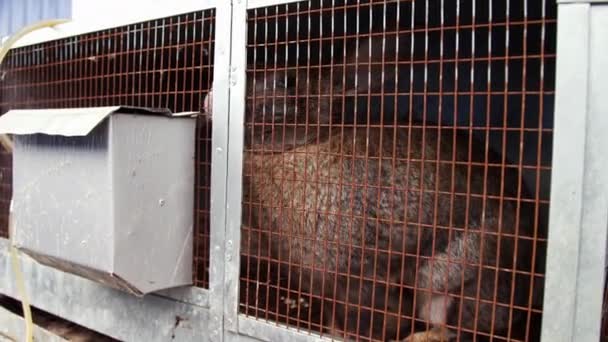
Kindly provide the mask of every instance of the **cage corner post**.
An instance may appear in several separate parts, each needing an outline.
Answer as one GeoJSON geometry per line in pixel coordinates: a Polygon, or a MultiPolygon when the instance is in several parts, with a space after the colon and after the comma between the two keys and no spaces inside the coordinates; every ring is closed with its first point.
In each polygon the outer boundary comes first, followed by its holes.
{"type": "Polygon", "coordinates": [[[230,239],[227,230],[227,221],[230,216],[227,193],[229,181],[229,142],[231,142],[229,129],[230,115],[230,63],[233,13],[231,1],[217,1],[217,21],[214,75],[213,79],[214,111],[212,130],[212,148],[211,193],[210,211],[211,215],[210,260],[210,305],[209,340],[215,342],[221,342],[225,339],[226,322],[225,307],[229,304],[230,289],[228,285],[230,270],[229,266],[231,249],[228,247],[230,239]]]}
{"type": "Polygon", "coordinates": [[[240,243],[241,221],[242,168],[243,162],[245,97],[246,85],[246,80],[247,4],[247,0],[230,0],[231,8],[230,65],[228,76],[230,98],[227,104],[229,115],[228,131],[229,141],[227,156],[227,167],[226,207],[225,272],[224,285],[225,289],[223,313],[224,321],[224,331],[227,340],[240,340],[244,339],[238,333],[239,288],[240,270],[240,243]]]}
{"type": "Polygon", "coordinates": [[[608,104],[604,99],[608,86],[608,27],[604,24],[608,18],[608,1],[604,0],[558,1],[559,7],[555,117],[550,223],[543,316],[542,341],[600,341],[608,223],[608,161],[605,157],[605,149],[608,144],[608,135],[604,132],[608,127],[608,104]]]}

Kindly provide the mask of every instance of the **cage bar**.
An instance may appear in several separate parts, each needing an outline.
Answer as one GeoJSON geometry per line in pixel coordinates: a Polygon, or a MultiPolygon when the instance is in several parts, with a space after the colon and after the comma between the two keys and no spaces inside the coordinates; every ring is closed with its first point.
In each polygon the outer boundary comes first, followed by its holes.
{"type": "Polygon", "coordinates": [[[605,101],[601,95],[606,90],[605,71],[606,67],[605,54],[606,29],[604,24],[608,13],[608,6],[603,2],[564,2],[560,4],[559,19],[557,99],[556,105],[555,166],[553,172],[551,213],[545,301],[546,310],[543,317],[543,340],[565,341],[592,340],[604,340],[606,336],[600,336],[604,285],[605,279],[606,241],[608,226],[606,213],[607,189],[606,169],[607,165],[602,150],[607,145],[602,132],[607,126],[605,101]]]}

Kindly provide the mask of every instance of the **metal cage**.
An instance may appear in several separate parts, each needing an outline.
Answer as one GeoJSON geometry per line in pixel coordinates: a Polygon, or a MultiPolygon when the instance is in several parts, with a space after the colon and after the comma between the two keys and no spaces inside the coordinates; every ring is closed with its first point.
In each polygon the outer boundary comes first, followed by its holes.
{"type": "MultiPolygon", "coordinates": [[[[196,172],[194,285],[149,295],[140,299],[20,257],[32,306],[123,341],[195,340],[401,340],[430,330],[436,338],[452,333],[458,340],[537,341],[593,341],[601,338],[606,250],[608,175],[603,151],[606,122],[602,90],[606,89],[606,60],[608,5],[605,1],[448,0],[354,1],[209,0],[152,15],[104,28],[66,24],[58,36],[36,35],[12,50],[0,69],[0,113],[15,108],[47,108],[113,105],[167,107],[175,111],[201,111],[213,88],[212,115],[198,118],[196,172]]],[[[0,267],[2,279],[13,279],[9,253],[8,216],[11,191],[11,156],[0,153],[0,267]]],[[[0,294],[20,298],[15,282],[0,282],[0,294]]]]}

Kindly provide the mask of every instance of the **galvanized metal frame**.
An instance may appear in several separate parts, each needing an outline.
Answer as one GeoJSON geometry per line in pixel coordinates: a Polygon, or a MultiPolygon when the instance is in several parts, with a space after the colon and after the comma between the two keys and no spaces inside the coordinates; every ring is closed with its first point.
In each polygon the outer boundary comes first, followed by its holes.
{"type": "MultiPolygon", "coordinates": [[[[175,289],[139,299],[94,283],[35,263],[25,256],[20,256],[32,304],[57,315],[123,340],[162,340],[172,336],[181,340],[213,341],[284,340],[307,341],[328,340],[317,335],[295,331],[278,324],[255,320],[238,313],[239,299],[241,205],[246,72],[247,9],[287,3],[295,0],[240,0],[222,1],[206,0],[197,9],[216,7],[216,36],[214,78],[213,153],[211,199],[210,290],[194,288],[175,289]],[[175,326],[175,317],[188,318],[175,326]]],[[[599,339],[608,219],[608,164],[604,151],[608,141],[605,131],[608,126],[608,106],[602,99],[608,87],[608,28],[600,23],[608,21],[608,2],[604,0],[562,0],[559,6],[559,21],[555,126],[550,227],[542,341],[590,341],[599,339]]],[[[0,279],[13,279],[8,252],[8,241],[0,239],[0,279]]],[[[17,290],[12,282],[0,282],[0,293],[18,298],[17,290]]],[[[30,39],[25,44],[58,38],[52,35],[30,39]]],[[[69,29],[62,34],[74,35],[82,30],[69,29]]]]}
{"type": "MultiPolygon", "coordinates": [[[[91,281],[41,265],[26,256],[22,255],[19,259],[25,278],[28,296],[32,305],[60,317],[124,341],[163,341],[175,336],[183,340],[192,340],[207,341],[209,309],[171,298],[155,295],[141,299],[117,290],[105,287],[91,281]],[[179,324],[176,324],[176,317],[179,317],[179,324]]],[[[0,282],[0,293],[19,299],[20,295],[14,281],[14,275],[9,253],[9,242],[3,238],[0,242],[0,279],[9,280],[0,282]]]]}
{"type": "MultiPolygon", "coordinates": [[[[11,312],[4,308],[0,307],[0,341],[4,341],[4,337],[17,341],[22,341],[26,339],[24,318],[11,312]]],[[[33,330],[33,337],[36,341],[59,342],[67,342],[67,340],[44,329],[37,326],[33,330]]]]}
{"type": "Polygon", "coordinates": [[[209,324],[209,341],[223,342],[223,310],[226,288],[225,284],[226,240],[226,228],[227,207],[226,196],[228,180],[227,175],[229,169],[228,164],[229,120],[230,74],[231,39],[223,39],[225,37],[232,37],[232,3],[225,1],[216,6],[216,37],[223,37],[220,39],[216,39],[214,65],[213,89],[214,93],[214,113],[212,129],[212,153],[210,207],[210,234],[209,283],[211,322],[209,324]]]}
{"type": "Polygon", "coordinates": [[[226,194],[227,198],[226,207],[227,216],[226,225],[226,259],[225,268],[226,272],[224,280],[226,289],[223,309],[225,330],[234,333],[238,332],[238,310],[240,263],[240,248],[242,173],[244,137],[244,121],[245,105],[246,73],[247,5],[247,0],[237,0],[233,2],[231,47],[230,74],[230,102],[229,107],[230,117],[228,131],[229,129],[230,143],[228,153],[228,161],[227,178],[233,181],[227,182],[226,194]]]}
{"type": "MultiPolygon", "coordinates": [[[[246,99],[247,25],[247,10],[257,8],[294,2],[294,0],[233,0],[231,52],[230,81],[230,105],[228,161],[226,214],[227,212],[226,229],[226,257],[225,270],[224,327],[227,341],[241,340],[245,336],[264,341],[328,341],[330,340],[313,333],[306,333],[290,329],[281,324],[266,322],[239,314],[240,241],[241,229],[242,183],[244,136],[244,126],[246,99]]],[[[214,91],[214,114],[215,112],[215,89],[214,91]]]]}
{"type": "Polygon", "coordinates": [[[598,341],[600,337],[608,223],[608,161],[605,150],[608,145],[606,130],[608,126],[608,104],[604,98],[608,87],[608,28],[605,23],[608,19],[608,1],[569,1],[560,2],[559,9],[555,121],[550,220],[543,318],[542,341],[598,341]]]}
{"type": "MultiPolygon", "coordinates": [[[[18,258],[24,272],[28,296],[32,305],[63,318],[121,340],[130,341],[162,341],[170,339],[200,341],[223,341],[222,311],[224,286],[224,235],[226,163],[228,117],[227,112],[230,39],[217,39],[215,44],[214,87],[214,103],[220,114],[225,107],[226,115],[216,115],[217,124],[213,126],[213,155],[211,199],[210,262],[210,282],[208,290],[196,287],[188,287],[165,290],[140,299],[119,291],[105,287],[94,282],[41,265],[21,253],[18,258]]],[[[19,42],[18,47],[141,21],[158,19],[158,12],[143,10],[141,15],[123,20],[115,19],[109,27],[107,22],[92,25],[81,22],[74,22],[62,25],[54,30],[45,30],[35,33],[19,42]]],[[[161,16],[177,15],[190,11],[216,8],[216,27],[215,34],[221,37],[229,37],[231,28],[231,3],[226,1],[202,0],[195,8],[192,1],[177,7],[168,6],[161,16]]],[[[0,283],[0,293],[18,299],[20,295],[13,280],[15,271],[11,268],[8,240],[0,238],[0,278],[10,280],[0,283]]]]}
{"type": "MultiPolygon", "coordinates": [[[[608,126],[608,104],[602,101],[602,90],[608,90],[608,27],[604,24],[608,19],[608,0],[561,0],[559,6],[558,60],[557,65],[555,146],[553,160],[552,195],[547,272],[543,322],[542,341],[588,341],[599,340],[608,231],[608,162],[603,149],[608,146],[608,136],[604,133],[608,126]]],[[[300,341],[327,340],[318,336],[285,329],[280,325],[256,320],[238,314],[238,297],[228,295],[227,321],[238,317],[238,323],[226,325],[227,330],[269,341],[288,339],[300,341]]],[[[231,92],[231,132],[239,134],[231,136],[230,170],[234,173],[228,179],[241,179],[242,163],[241,149],[234,149],[242,144],[244,98],[238,85],[231,85],[240,93],[231,92]]],[[[227,237],[238,252],[240,220],[241,183],[229,183],[229,196],[227,210],[233,209],[232,222],[227,225],[227,237]]],[[[263,0],[237,0],[233,19],[236,26],[246,28],[246,19],[238,12],[243,10],[286,3],[293,1],[263,0]]],[[[227,267],[226,281],[231,291],[238,296],[238,260],[232,260],[227,267]]],[[[241,37],[233,30],[233,55],[246,56],[246,33],[241,37]]],[[[245,77],[242,61],[233,59],[231,74],[245,77]]]]}

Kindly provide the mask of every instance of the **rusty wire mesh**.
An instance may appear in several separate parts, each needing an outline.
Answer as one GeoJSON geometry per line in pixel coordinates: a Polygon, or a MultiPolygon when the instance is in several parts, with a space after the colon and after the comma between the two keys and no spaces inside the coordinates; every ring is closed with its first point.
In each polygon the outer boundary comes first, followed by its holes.
{"type": "MultiPolygon", "coordinates": [[[[200,110],[202,99],[211,87],[213,57],[215,10],[206,10],[197,12],[134,24],[19,48],[12,50],[0,68],[0,113],[19,108],[54,108],[108,106],[121,105],[168,108],[175,112],[200,110]]],[[[197,127],[195,212],[194,281],[196,286],[204,287],[208,286],[209,242],[209,226],[210,148],[211,134],[210,127],[201,121],[197,127]]],[[[4,151],[0,155],[0,236],[8,237],[7,226],[8,205],[11,195],[11,156],[4,151]]]]}
{"type": "Polygon", "coordinates": [[[248,11],[248,84],[245,126],[240,311],[250,317],[284,323],[296,329],[339,338],[380,341],[398,339],[427,330],[442,334],[440,327],[445,327],[460,340],[533,341],[539,339],[550,179],[556,36],[556,5],[554,1],[496,0],[420,0],[356,2],[335,0],[298,2],[248,11]]]}

